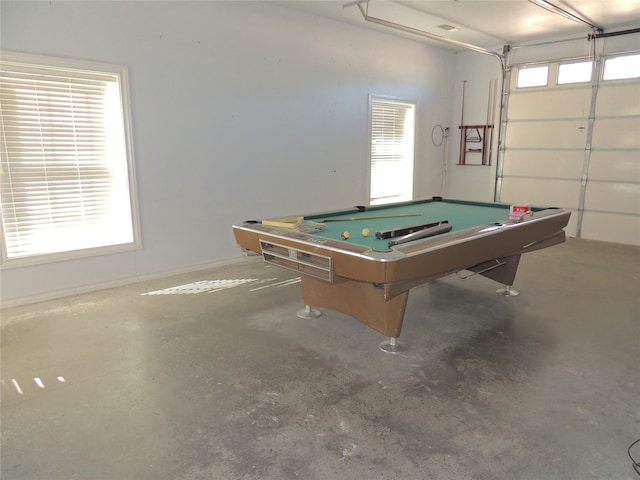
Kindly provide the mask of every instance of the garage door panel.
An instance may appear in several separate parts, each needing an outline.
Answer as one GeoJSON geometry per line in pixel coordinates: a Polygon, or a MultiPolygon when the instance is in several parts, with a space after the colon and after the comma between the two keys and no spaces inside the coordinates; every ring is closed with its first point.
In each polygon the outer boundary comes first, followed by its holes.
{"type": "Polygon", "coordinates": [[[636,245],[640,245],[640,216],[602,213],[596,212],[585,212],[583,218],[581,233],[581,238],[619,243],[636,245]]]}
{"type": "Polygon", "coordinates": [[[562,178],[579,178],[582,173],[584,158],[584,152],[578,151],[554,151],[528,150],[518,151],[510,150],[505,152],[503,172],[505,176],[524,176],[539,177],[562,178]]]}
{"type": "Polygon", "coordinates": [[[593,135],[592,148],[607,148],[620,149],[625,148],[640,149],[640,117],[625,117],[621,118],[603,118],[595,120],[593,135]]]}
{"type": "Polygon", "coordinates": [[[590,159],[588,177],[592,180],[601,180],[631,182],[640,182],[640,151],[592,151],[590,159]]]}
{"type": "Polygon", "coordinates": [[[636,214],[640,214],[640,184],[634,183],[608,182],[590,182],[587,187],[585,195],[585,210],[595,210],[636,214]]]}
{"type": "MultiPolygon", "coordinates": [[[[511,83],[506,107],[507,117],[503,143],[500,150],[497,188],[498,200],[508,203],[524,203],[556,206],[571,210],[573,214],[566,230],[567,234],[597,240],[640,245],[640,78],[611,81],[599,80],[600,73],[592,82],[569,85],[559,85],[551,79],[548,85],[529,89],[522,89],[511,83]]],[[[566,59],[549,62],[550,72],[555,72],[566,59]]],[[[511,65],[521,69],[526,65],[511,65]]]]}
{"type": "Polygon", "coordinates": [[[541,91],[513,94],[509,100],[509,120],[528,119],[543,119],[554,118],[585,117],[589,110],[585,110],[585,105],[588,106],[591,100],[591,86],[579,89],[565,89],[553,91],[541,91]]]}
{"type": "Polygon", "coordinates": [[[580,181],[521,178],[509,178],[505,177],[502,182],[501,194],[500,201],[507,203],[519,203],[567,208],[572,208],[577,205],[580,195],[580,181]]]}
{"type": "Polygon", "coordinates": [[[509,148],[539,148],[556,149],[560,148],[584,150],[586,135],[586,130],[583,122],[576,120],[567,120],[565,121],[527,122],[520,122],[510,123],[507,129],[506,136],[506,143],[509,148]]]}
{"type": "Polygon", "coordinates": [[[596,115],[603,116],[617,116],[640,115],[640,85],[636,84],[619,84],[617,85],[605,85],[601,86],[598,92],[596,103],[596,115]]]}

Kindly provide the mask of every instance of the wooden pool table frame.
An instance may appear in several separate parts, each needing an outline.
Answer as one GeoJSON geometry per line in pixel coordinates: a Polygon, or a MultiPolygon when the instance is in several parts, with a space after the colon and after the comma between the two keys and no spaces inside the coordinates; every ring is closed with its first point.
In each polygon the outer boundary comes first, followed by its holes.
{"type": "MultiPolygon", "coordinates": [[[[516,222],[506,218],[502,221],[394,246],[388,251],[375,251],[369,247],[349,242],[328,239],[283,228],[248,222],[232,226],[236,240],[242,249],[262,255],[265,261],[300,273],[304,300],[308,313],[312,306],[325,307],[350,315],[391,339],[394,346],[401,332],[408,296],[410,289],[450,274],[465,270],[479,274],[509,287],[514,283],[521,254],[549,247],[565,241],[564,227],[569,223],[570,211],[549,208],[535,211],[516,222]]],[[[470,205],[500,205],[492,203],[466,202],[470,205]]]]}

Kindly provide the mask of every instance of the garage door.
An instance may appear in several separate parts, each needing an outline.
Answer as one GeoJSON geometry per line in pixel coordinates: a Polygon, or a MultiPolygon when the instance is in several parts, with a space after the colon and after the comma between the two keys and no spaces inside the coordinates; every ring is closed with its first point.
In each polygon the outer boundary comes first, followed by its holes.
{"type": "Polygon", "coordinates": [[[504,140],[498,167],[496,198],[507,203],[525,203],[557,206],[573,210],[572,219],[567,229],[567,235],[590,239],[640,245],[640,54],[599,57],[595,62],[588,58],[531,65],[515,65],[509,71],[508,100],[505,104],[504,140]]]}

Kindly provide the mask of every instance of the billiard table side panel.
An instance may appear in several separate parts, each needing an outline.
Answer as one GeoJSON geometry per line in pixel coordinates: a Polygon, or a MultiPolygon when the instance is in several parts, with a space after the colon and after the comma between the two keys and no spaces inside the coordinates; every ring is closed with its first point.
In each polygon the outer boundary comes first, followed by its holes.
{"type": "Polygon", "coordinates": [[[238,245],[244,250],[248,250],[257,254],[262,254],[259,239],[258,233],[234,226],[233,228],[234,236],[238,245]]]}
{"type": "Polygon", "coordinates": [[[372,283],[385,283],[387,276],[387,264],[378,260],[360,254],[356,252],[352,253],[330,249],[303,242],[291,240],[284,237],[278,237],[262,232],[257,232],[239,228],[234,228],[235,240],[241,248],[261,255],[263,254],[260,241],[272,242],[301,251],[322,255],[332,258],[332,273],[333,283],[348,279],[372,283]]]}
{"type": "Polygon", "coordinates": [[[305,305],[329,308],[344,313],[358,320],[387,337],[399,337],[401,331],[409,293],[408,289],[391,299],[385,298],[384,289],[370,283],[366,283],[349,280],[338,284],[330,284],[312,277],[302,276],[302,283],[303,296],[305,305]]]}
{"type": "Polygon", "coordinates": [[[444,271],[441,271],[430,275],[394,282],[384,284],[385,298],[389,300],[400,294],[413,288],[436,280],[440,278],[466,270],[482,275],[504,285],[513,285],[518,266],[520,255],[511,255],[513,256],[492,259],[486,262],[472,266],[444,271]]]}
{"type": "MultiPolygon", "coordinates": [[[[261,242],[273,243],[299,251],[320,255],[331,258],[333,280],[329,283],[341,283],[345,278],[374,283],[383,283],[386,277],[386,263],[362,255],[369,249],[346,242],[341,242],[341,250],[331,247],[336,242],[316,243],[309,241],[309,236],[303,236],[299,239],[289,232],[282,234],[277,231],[271,232],[260,225],[251,225],[247,226],[234,226],[234,233],[237,243],[244,249],[263,255],[261,242]]],[[[392,257],[393,252],[389,252],[392,257]]]]}

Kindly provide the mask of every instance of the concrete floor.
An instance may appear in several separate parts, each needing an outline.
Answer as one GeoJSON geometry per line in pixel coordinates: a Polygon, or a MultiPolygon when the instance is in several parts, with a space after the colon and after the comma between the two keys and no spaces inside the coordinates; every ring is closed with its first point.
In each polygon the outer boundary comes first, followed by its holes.
{"type": "Polygon", "coordinates": [[[566,244],[523,256],[516,282],[519,297],[507,298],[494,294],[498,285],[478,275],[465,279],[455,275],[411,291],[402,337],[408,352],[394,357],[377,349],[382,336],[354,319],[328,309],[316,320],[300,320],[294,314],[303,306],[296,276],[253,257],[236,265],[7,310],[2,312],[1,362],[1,479],[14,479],[178,479],[306,479],[405,479],[635,479],[627,449],[640,434],[640,343],[639,300],[640,248],[570,239],[566,244]],[[251,279],[233,287],[197,294],[140,295],[193,282],[251,279]]]}

